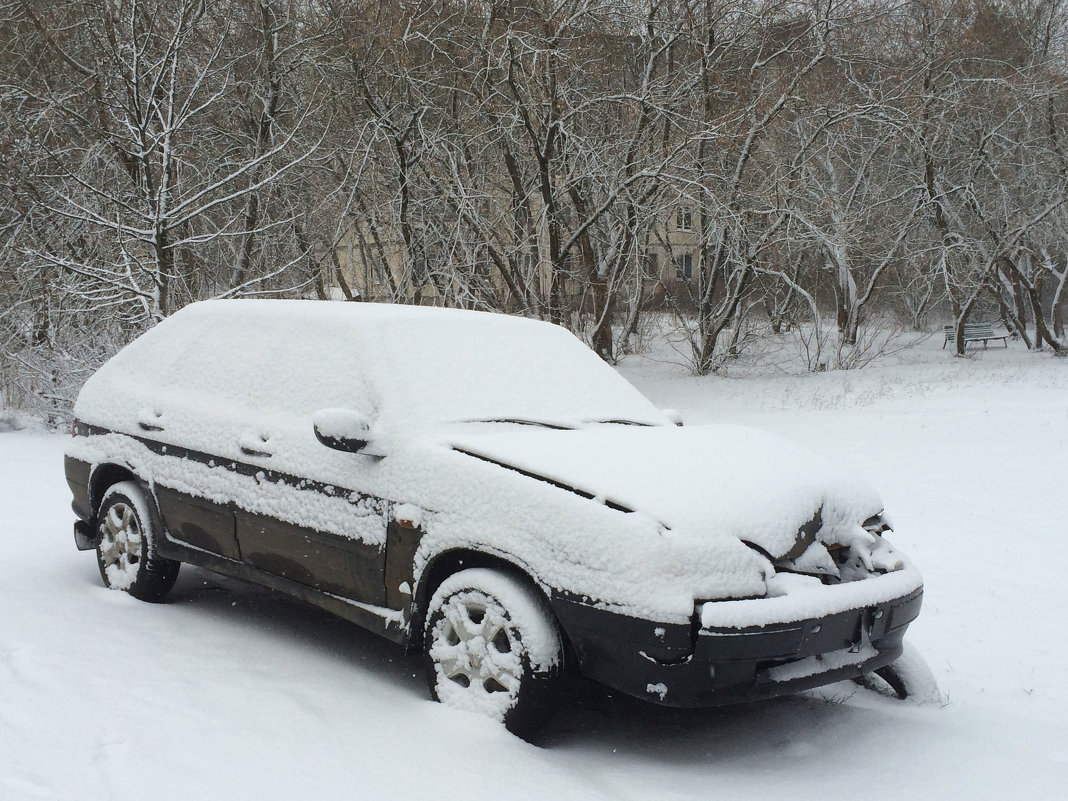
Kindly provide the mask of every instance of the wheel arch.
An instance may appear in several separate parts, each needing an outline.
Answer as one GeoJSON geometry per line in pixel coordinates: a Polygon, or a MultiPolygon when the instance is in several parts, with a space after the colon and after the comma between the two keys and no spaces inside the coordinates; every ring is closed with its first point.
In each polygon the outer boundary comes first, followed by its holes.
{"type": "Polygon", "coordinates": [[[123,481],[133,481],[144,487],[144,482],[127,466],[114,463],[104,463],[94,467],[90,475],[88,488],[90,508],[95,519],[104,496],[110,487],[123,481]]]}
{"type": "Polygon", "coordinates": [[[107,492],[112,486],[125,481],[131,481],[139,487],[144,495],[152,521],[160,535],[160,541],[164,543],[167,539],[166,528],[156,495],[150,484],[138,475],[127,465],[116,463],[103,463],[93,468],[90,475],[88,488],[90,507],[92,517],[88,524],[95,530],[100,506],[107,492]]]}

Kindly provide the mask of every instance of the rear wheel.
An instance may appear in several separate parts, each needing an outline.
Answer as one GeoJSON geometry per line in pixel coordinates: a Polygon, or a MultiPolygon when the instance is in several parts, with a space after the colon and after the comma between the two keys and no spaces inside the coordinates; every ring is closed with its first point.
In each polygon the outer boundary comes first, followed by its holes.
{"type": "Polygon", "coordinates": [[[144,493],[134,481],[124,481],[111,486],[104,495],[97,517],[100,542],[96,550],[98,565],[104,584],[111,589],[122,590],[141,600],[154,602],[162,600],[175,583],[181,563],[161,558],[156,553],[156,530],[144,493]]]}
{"type": "Polygon", "coordinates": [[[503,722],[508,730],[521,737],[531,736],[550,716],[556,698],[562,659],[561,640],[553,617],[543,598],[532,587],[502,572],[488,569],[469,569],[458,572],[444,581],[434,594],[429,605],[424,639],[430,688],[435,699],[451,707],[475,711],[503,722]]]}

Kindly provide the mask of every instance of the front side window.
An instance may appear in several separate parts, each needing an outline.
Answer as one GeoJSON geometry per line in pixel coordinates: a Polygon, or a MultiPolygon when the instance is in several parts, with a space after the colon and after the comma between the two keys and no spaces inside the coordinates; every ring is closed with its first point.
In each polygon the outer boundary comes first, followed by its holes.
{"type": "Polygon", "coordinates": [[[677,211],[676,220],[676,230],[689,232],[693,230],[693,212],[691,207],[687,206],[680,206],[677,211]]]}

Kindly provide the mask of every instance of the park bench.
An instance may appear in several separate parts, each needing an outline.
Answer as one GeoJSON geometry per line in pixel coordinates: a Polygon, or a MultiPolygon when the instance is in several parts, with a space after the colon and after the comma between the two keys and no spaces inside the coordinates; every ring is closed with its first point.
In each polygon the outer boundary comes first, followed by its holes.
{"type": "MultiPolygon", "coordinates": [[[[982,341],[985,349],[990,340],[1001,340],[1007,349],[1008,334],[995,334],[992,325],[988,323],[964,323],[964,342],[966,348],[968,343],[982,341]]],[[[955,338],[955,325],[944,325],[944,332],[945,337],[943,347],[955,338]]]]}

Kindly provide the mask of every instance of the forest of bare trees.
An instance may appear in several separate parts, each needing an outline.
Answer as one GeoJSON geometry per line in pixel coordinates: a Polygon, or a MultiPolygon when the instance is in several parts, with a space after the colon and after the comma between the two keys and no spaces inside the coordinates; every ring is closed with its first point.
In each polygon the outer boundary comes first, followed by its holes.
{"type": "Polygon", "coordinates": [[[1059,0],[320,0],[0,0],[0,404],[61,418],[84,378],[124,342],[188,302],[212,297],[275,296],[428,302],[536,316],[569,326],[608,361],[637,347],[644,321],[654,315],[675,325],[694,373],[721,371],[753,337],[793,336],[814,370],[858,367],[888,333],[954,324],[956,353],[965,353],[964,324],[981,319],[1003,325],[1029,347],[1063,354],[1068,248],[1068,7],[1059,0]],[[693,235],[685,255],[669,234],[683,214],[693,235]]]}

